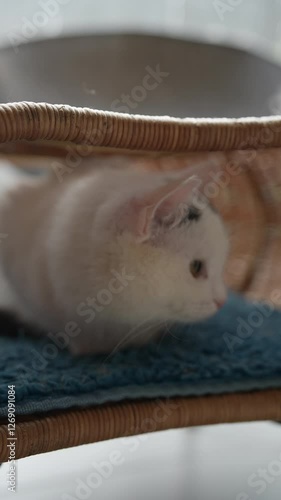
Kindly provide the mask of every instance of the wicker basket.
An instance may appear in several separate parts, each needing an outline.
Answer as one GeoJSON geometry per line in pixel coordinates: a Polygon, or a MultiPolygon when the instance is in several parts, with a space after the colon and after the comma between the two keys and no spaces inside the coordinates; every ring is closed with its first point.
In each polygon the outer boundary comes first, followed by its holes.
{"type": "MultiPolygon", "coordinates": [[[[280,308],[281,302],[278,291],[281,281],[280,257],[281,253],[281,131],[281,117],[241,119],[178,119],[166,117],[149,117],[96,111],[88,108],[75,108],[69,106],[21,102],[0,106],[0,149],[3,154],[46,156],[50,165],[57,164],[50,157],[63,159],[67,167],[67,154],[71,151],[79,159],[99,154],[130,154],[135,162],[141,161],[147,169],[175,169],[205,163],[208,190],[207,194],[218,208],[230,230],[231,240],[231,252],[226,272],[226,279],[229,286],[253,298],[268,300],[280,308]]],[[[126,435],[191,425],[271,419],[281,421],[281,390],[268,390],[242,394],[174,399],[174,411],[168,413],[165,421],[155,418],[160,401],[145,401],[115,404],[84,410],[65,411],[45,416],[27,417],[17,420],[17,458],[77,445],[126,435]],[[152,422],[150,426],[141,425],[148,421],[152,422]]],[[[5,422],[0,426],[0,461],[7,461],[7,430],[5,422]]],[[[170,405],[168,401],[162,401],[162,405],[170,405]]]]}

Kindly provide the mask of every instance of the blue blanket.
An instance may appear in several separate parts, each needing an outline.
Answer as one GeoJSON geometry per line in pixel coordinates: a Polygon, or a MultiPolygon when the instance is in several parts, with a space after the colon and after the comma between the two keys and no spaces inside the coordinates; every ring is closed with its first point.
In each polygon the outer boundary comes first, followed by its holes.
{"type": "Polygon", "coordinates": [[[281,313],[263,305],[254,305],[234,294],[230,294],[228,302],[222,310],[210,320],[198,324],[179,326],[164,332],[162,340],[138,349],[129,349],[117,352],[109,357],[99,355],[75,358],[64,348],[59,348],[49,339],[33,339],[18,331],[18,337],[0,336],[0,417],[7,417],[7,385],[15,384],[17,414],[31,414],[53,410],[94,405],[128,399],[215,394],[281,387],[281,313]]]}

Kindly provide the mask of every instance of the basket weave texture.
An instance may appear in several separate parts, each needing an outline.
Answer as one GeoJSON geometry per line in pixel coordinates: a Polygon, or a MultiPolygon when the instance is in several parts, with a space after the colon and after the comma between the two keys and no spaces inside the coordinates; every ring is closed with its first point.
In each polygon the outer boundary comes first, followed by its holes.
{"type": "MultiPolygon", "coordinates": [[[[231,241],[231,250],[226,270],[226,279],[229,286],[254,299],[268,300],[281,307],[274,293],[281,286],[281,117],[230,119],[179,119],[167,117],[151,117],[96,111],[91,109],[41,103],[20,102],[0,105],[0,152],[9,154],[65,157],[70,148],[82,157],[100,154],[131,154],[136,162],[140,161],[149,169],[177,169],[203,164],[208,182],[207,194],[222,215],[228,227],[231,241]]],[[[269,390],[241,394],[192,398],[176,398],[173,412],[167,409],[167,418],[161,421],[155,417],[159,408],[159,401],[124,403],[85,410],[74,410],[35,418],[23,419],[17,424],[17,458],[77,445],[126,435],[177,427],[225,422],[272,419],[281,421],[281,390],[269,390]],[[149,420],[154,424],[150,429],[142,425],[149,420]]],[[[0,427],[0,461],[7,461],[7,427],[5,421],[0,427]]]]}

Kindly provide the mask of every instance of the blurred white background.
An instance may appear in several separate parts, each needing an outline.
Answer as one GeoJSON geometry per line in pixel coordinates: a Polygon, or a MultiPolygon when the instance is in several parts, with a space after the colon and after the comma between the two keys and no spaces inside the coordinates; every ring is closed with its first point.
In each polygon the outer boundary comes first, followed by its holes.
{"type": "MultiPolygon", "coordinates": [[[[15,498],[22,500],[259,500],[280,500],[281,482],[281,425],[270,423],[243,424],[224,425],[168,431],[124,439],[118,439],[27,458],[17,462],[17,491],[15,498]],[[104,464],[109,462],[112,453],[118,454],[118,463],[111,467],[104,464]],[[105,472],[100,474],[103,466],[105,472]]],[[[8,464],[4,464],[0,470],[0,499],[7,500],[14,498],[12,493],[7,491],[5,481],[8,464]]]]}
{"type": "Polygon", "coordinates": [[[250,48],[254,51],[261,52],[281,61],[281,0],[136,0],[11,0],[7,2],[2,1],[0,23],[0,44],[10,45],[16,37],[25,37],[27,32],[30,39],[60,36],[73,33],[93,33],[103,31],[151,32],[203,40],[211,40],[217,42],[250,48]]]}

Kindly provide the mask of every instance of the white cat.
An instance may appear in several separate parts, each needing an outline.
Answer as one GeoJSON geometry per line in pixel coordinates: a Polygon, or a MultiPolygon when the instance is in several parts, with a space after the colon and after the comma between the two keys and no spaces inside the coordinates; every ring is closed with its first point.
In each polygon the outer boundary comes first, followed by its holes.
{"type": "Polygon", "coordinates": [[[107,159],[111,166],[101,163],[100,168],[82,169],[68,176],[60,183],[54,176],[38,178],[15,174],[13,167],[0,165],[0,233],[6,236],[0,245],[1,280],[3,291],[0,295],[0,307],[11,310],[21,318],[42,329],[55,339],[68,334],[70,350],[77,353],[109,352],[119,347],[141,344],[158,334],[165,322],[194,322],[214,314],[225,302],[227,293],[223,280],[223,270],[228,250],[228,239],[220,216],[207,204],[203,205],[197,194],[198,178],[193,175],[184,180],[175,174],[145,172],[127,166],[121,167],[107,159]]]}

